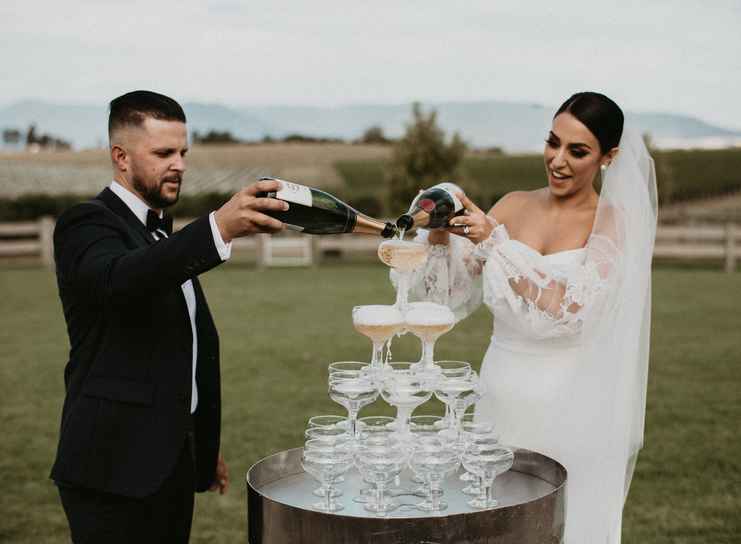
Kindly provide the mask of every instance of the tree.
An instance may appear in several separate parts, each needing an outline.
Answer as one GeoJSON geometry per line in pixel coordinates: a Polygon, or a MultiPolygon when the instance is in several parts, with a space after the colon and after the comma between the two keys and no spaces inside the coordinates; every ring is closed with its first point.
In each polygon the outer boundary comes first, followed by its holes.
{"type": "Polygon", "coordinates": [[[13,129],[9,128],[3,130],[3,139],[4,143],[9,144],[18,144],[21,140],[22,136],[20,131],[17,129],[13,129]]]}
{"type": "Polygon", "coordinates": [[[394,146],[388,173],[390,204],[389,209],[394,212],[404,211],[419,190],[443,181],[457,178],[462,160],[466,151],[466,144],[456,132],[447,144],[444,132],[437,124],[437,113],[433,110],[425,115],[419,103],[414,103],[412,110],[413,120],[407,125],[405,134],[394,146]]]}
{"type": "Polygon", "coordinates": [[[202,134],[197,131],[192,131],[192,141],[196,144],[231,144],[240,143],[240,140],[232,135],[230,131],[209,130],[206,134],[202,134]]]}
{"type": "Polygon", "coordinates": [[[35,124],[31,124],[28,129],[26,137],[26,145],[29,146],[33,144],[37,143],[36,129],[36,125],[35,124]]]}
{"type": "Polygon", "coordinates": [[[385,135],[382,127],[375,125],[366,129],[360,139],[358,143],[369,144],[389,144],[391,141],[385,135]]]}

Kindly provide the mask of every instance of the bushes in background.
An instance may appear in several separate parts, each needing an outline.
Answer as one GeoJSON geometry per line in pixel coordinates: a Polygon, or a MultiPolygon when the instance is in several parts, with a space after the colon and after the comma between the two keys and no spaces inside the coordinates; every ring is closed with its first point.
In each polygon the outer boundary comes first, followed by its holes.
{"type": "MultiPolygon", "coordinates": [[[[661,203],[666,204],[716,196],[741,191],[741,149],[725,149],[721,150],[696,150],[654,151],[658,187],[661,203]]],[[[458,181],[475,201],[482,207],[490,206],[505,194],[514,190],[530,190],[545,186],[546,182],[542,155],[527,155],[468,156],[463,160],[458,181]]],[[[365,160],[361,161],[340,161],[335,166],[344,180],[350,194],[361,195],[365,198],[372,196],[379,200],[385,212],[389,211],[386,162],[381,160],[365,160]]]]}
{"type": "MultiPolygon", "coordinates": [[[[0,198],[0,221],[24,221],[35,220],[43,216],[57,217],[65,210],[75,204],[90,199],[93,195],[64,194],[60,195],[34,194],[27,194],[14,199],[8,198],[0,198]]],[[[182,195],[177,204],[170,209],[171,213],[176,217],[195,217],[203,215],[218,208],[231,197],[231,193],[206,192],[194,195],[182,195]]]]}
{"type": "MultiPolygon", "coordinates": [[[[661,204],[718,196],[741,190],[741,149],[700,151],[654,151],[661,204]]],[[[509,191],[534,189],[546,185],[542,155],[497,155],[468,155],[459,167],[460,176],[455,178],[478,205],[487,208],[509,191]]],[[[340,161],[334,164],[344,183],[344,187],[328,190],[363,213],[376,217],[388,217],[409,203],[399,201],[391,202],[389,195],[388,161],[380,160],[340,161]]],[[[45,215],[56,216],[75,203],[85,200],[93,195],[71,194],[54,195],[31,193],[14,198],[0,198],[0,221],[14,221],[33,220],[45,215]]],[[[185,194],[172,210],[174,215],[180,217],[196,217],[216,209],[230,197],[230,193],[205,192],[198,194],[185,194]]]]}

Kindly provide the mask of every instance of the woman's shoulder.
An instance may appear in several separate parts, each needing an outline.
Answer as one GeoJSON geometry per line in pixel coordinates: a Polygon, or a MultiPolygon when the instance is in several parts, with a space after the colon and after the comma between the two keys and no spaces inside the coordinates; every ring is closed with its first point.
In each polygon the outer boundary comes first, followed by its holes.
{"type": "Polygon", "coordinates": [[[490,209],[489,214],[493,216],[501,223],[506,223],[509,217],[519,215],[523,210],[536,204],[542,197],[543,188],[529,191],[513,191],[506,194],[496,202],[494,206],[490,209]]]}

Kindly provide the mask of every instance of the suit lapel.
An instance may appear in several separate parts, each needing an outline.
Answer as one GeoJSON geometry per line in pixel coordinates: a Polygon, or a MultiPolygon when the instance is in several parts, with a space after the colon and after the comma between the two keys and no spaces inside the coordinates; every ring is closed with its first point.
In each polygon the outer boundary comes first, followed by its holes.
{"type": "Polygon", "coordinates": [[[155,241],[144,225],[135,215],[131,210],[111,189],[107,187],[94,198],[101,201],[127,224],[132,230],[136,232],[141,241],[149,245],[155,243],[155,241]]]}

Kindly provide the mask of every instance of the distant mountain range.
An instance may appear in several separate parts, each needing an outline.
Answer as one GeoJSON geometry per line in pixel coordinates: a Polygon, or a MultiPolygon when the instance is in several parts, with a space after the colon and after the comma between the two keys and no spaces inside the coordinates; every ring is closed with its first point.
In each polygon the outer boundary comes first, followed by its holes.
{"type": "MultiPolygon", "coordinates": [[[[358,138],[370,126],[379,125],[389,137],[400,137],[411,118],[411,105],[356,105],[336,107],[273,106],[240,108],[208,103],[185,103],[190,131],[206,132],[210,130],[229,131],[239,139],[258,140],[267,135],[278,138],[294,133],[319,137],[333,137],[349,140],[358,138]]],[[[499,101],[476,102],[442,102],[423,105],[425,109],[434,108],[438,113],[439,125],[450,134],[455,130],[471,145],[477,147],[500,147],[510,152],[536,151],[542,148],[542,142],[550,124],[554,108],[542,105],[499,101]]],[[[0,129],[15,128],[24,133],[32,122],[37,126],[37,133],[45,133],[68,140],[78,149],[106,146],[107,140],[107,109],[101,105],[66,105],[35,101],[24,101],[0,108],[0,129]]],[[[698,147],[706,148],[741,145],[741,131],[724,129],[693,117],[676,114],[627,112],[627,123],[642,132],[649,132],[656,146],[677,148],[698,147]]]]}

